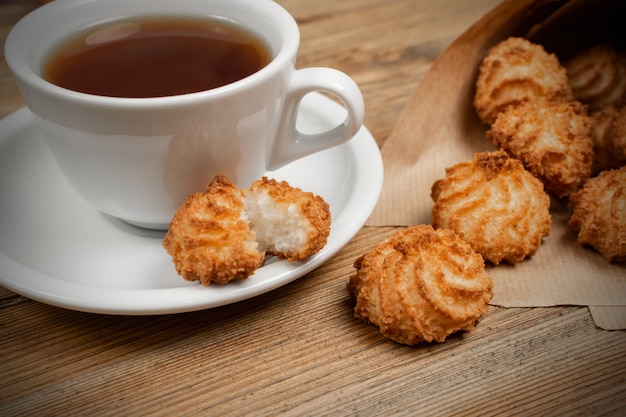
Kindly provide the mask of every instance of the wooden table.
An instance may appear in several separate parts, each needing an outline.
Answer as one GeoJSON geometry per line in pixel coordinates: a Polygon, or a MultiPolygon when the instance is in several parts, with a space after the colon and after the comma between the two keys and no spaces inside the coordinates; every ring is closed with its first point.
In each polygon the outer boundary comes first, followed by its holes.
{"type": "MultiPolygon", "coordinates": [[[[396,229],[365,227],[328,263],[289,285],[247,301],[205,311],[163,316],[108,316],[71,311],[39,303],[0,288],[0,415],[306,415],[626,415],[626,332],[596,329],[586,307],[519,308],[511,309],[491,307],[475,331],[451,337],[446,343],[407,347],[383,338],[376,328],[352,319],[352,307],[346,287],[354,259],[396,229]]],[[[280,0],[301,25],[302,43],[298,66],[333,66],[350,74],[362,88],[367,108],[366,124],[380,145],[384,143],[408,98],[433,61],[455,38],[495,4],[498,0],[280,0]]],[[[0,26],[3,41],[14,22],[42,1],[5,0],[0,3],[0,26]]],[[[3,60],[0,69],[0,117],[24,106],[3,60]]]]}

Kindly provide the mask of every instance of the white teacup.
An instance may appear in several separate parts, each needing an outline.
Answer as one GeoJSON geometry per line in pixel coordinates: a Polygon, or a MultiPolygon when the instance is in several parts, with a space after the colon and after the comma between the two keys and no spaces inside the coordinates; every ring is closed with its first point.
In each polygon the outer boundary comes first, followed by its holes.
{"type": "Polygon", "coordinates": [[[246,187],[267,172],[302,157],[347,142],[363,124],[364,110],[363,98],[357,85],[344,73],[328,68],[294,69],[300,39],[297,24],[287,11],[271,0],[56,0],[37,9],[22,19],[11,31],[5,44],[5,57],[39,129],[67,180],[82,197],[102,212],[138,226],[157,229],[166,228],[176,209],[189,193],[202,190],[215,174],[223,173],[239,186],[246,187]],[[251,32],[268,45],[272,58],[269,64],[248,77],[224,86],[200,92],[174,96],[150,98],[120,98],[86,94],[59,87],[42,79],[42,68],[49,54],[73,34],[104,22],[162,15],[214,19],[225,19],[251,32]],[[345,105],[347,116],[343,123],[323,133],[305,134],[295,127],[300,100],[312,91],[327,91],[338,97],[345,105]]]}

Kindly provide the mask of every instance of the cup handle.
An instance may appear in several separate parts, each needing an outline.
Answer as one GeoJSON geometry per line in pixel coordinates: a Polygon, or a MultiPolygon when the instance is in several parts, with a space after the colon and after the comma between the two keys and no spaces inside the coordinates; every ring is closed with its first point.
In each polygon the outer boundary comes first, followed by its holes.
{"type": "Polygon", "coordinates": [[[282,119],[277,132],[277,136],[267,164],[268,170],[273,170],[297,159],[344,143],[353,137],[362,126],[364,118],[364,101],[360,90],[356,83],[343,72],[329,68],[305,68],[307,69],[296,70],[293,74],[285,100],[282,119]],[[315,91],[323,91],[333,94],[342,101],[347,111],[346,118],[341,124],[323,132],[312,134],[303,133],[297,129],[296,122],[300,103],[305,95],[315,91]]]}

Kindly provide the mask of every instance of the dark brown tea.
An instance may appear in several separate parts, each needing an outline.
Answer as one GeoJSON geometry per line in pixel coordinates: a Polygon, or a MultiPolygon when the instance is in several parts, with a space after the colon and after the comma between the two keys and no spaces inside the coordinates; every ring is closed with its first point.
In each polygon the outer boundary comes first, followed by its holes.
{"type": "Polygon", "coordinates": [[[160,18],[118,22],[101,26],[68,41],[52,54],[44,68],[43,77],[53,84],[79,92],[105,96],[137,98],[169,96],[203,91],[222,86],[239,80],[254,73],[268,64],[271,58],[267,47],[253,35],[235,26],[213,20],[160,18]]]}

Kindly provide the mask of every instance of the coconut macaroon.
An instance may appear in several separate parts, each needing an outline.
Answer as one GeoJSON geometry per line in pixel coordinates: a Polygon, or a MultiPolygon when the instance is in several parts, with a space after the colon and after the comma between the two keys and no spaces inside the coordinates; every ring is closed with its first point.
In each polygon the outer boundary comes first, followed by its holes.
{"type": "Polygon", "coordinates": [[[547,191],[559,197],[564,197],[578,190],[582,184],[590,175],[594,156],[593,149],[593,142],[590,135],[591,121],[583,104],[577,101],[561,102],[539,100],[532,102],[527,102],[508,108],[498,116],[487,135],[496,146],[502,148],[513,157],[519,159],[529,171],[543,182],[547,191]]]}
{"type": "Polygon", "coordinates": [[[435,204],[432,209],[432,223],[435,228],[451,229],[485,259],[496,265],[504,261],[515,264],[536,253],[544,237],[551,231],[550,199],[541,182],[525,169],[520,161],[509,157],[507,152],[501,151],[476,153],[472,161],[462,162],[446,169],[446,177],[433,182],[431,196],[435,204]]]}
{"type": "Polygon", "coordinates": [[[445,342],[446,337],[456,332],[473,330],[479,319],[488,310],[488,303],[492,297],[493,282],[485,271],[483,258],[476,253],[451,230],[434,230],[430,225],[419,225],[398,231],[391,237],[379,243],[355,261],[356,273],[351,277],[347,286],[350,293],[356,301],[354,316],[362,321],[378,326],[382,335],[402,344],[413,345],[423,341],[445,342]]]}
{"type": "Polygon", "coordinates": [[[331,216],[328,204],[320,197],[290,186],[287,182],[278,182],[264,177],[254,183],[249,190],[240,190],[223,175],[217,175],[203,192],[191,194],[175,213],[163,242],[163,246],[170,255],[177,271],[184,279],[192,281],[197,280],[207,287],[210,283],[225,284],[234,280],[242,280],[253,274],[263,263],[266,253],[292,261],[301,260],[316,254],[326,245],[330,230],[331,216]]]}
{"type": "Polygon", "coordinates": [[[473,104],[478,115],[483,123],[490,124],[494,122],[498,114],[511,105],[515,105],[530,100],[543,99],[561,101],[570,101],[574,99],[572,88],[569,81],[566,70],[560,63],[556,55],[547,52],[542,46],[518,37],[511,37],[501,42],[489,50],[480,65],[473,104]]]}
{"type": "Polygon", "coordinates": [[[626,56],[607,45],[598,45],[579,52],[564,64],[568,74],[575,98],[587,104],[591,110],[596,110],[611,104],[616,104],[626,97],[626,56]]]}
{"type": "Polygon", "coordinates": [[[280,182],[264,177],[251,185],[250,189],[246,191],[245,210],[250,221],[261,250],[281,258],[285,258],[290,262],[304,259],[316,253],[325,246],[330,232],[331,214],[328,205],[321,197],[291,186],[285,181],[280,182]]]}
{"type": "Polygon", "coordinates": [[[231,281],[245,279],[255,271],[263,262],[265,254],[259,250],[255,234],[249,227],[249,221],[244,210],[244,193],[222,175],[217,175],[207,187],[205,191],[191,194],[178,209],[169,225],[167,233],[163,241],[163,246],[170,255],[177,271],[185,280],[198,281],[207,286],[211,283],[224,284],[231,281]]]}
{"type": "Polygon", "coordinates": [[[626,166],[619,169],[604,171],[597,176],[587,181],[583,188],[570,198],[573,205],[573,213],[568,224],[578,231],[578,242],[582,245],[591,245],[609,261],[626,263],[626,166]]]}
{"type": "Polygon", "coordinates": [[[592,175],[596,175],[602,171],[612,169],[618,168],[626,164],[626,104],[615,105],[611,104],[594,111],[590,114],[591,122],[591,137],[593,141],[594,159],[592,167],[592,175]]]}

